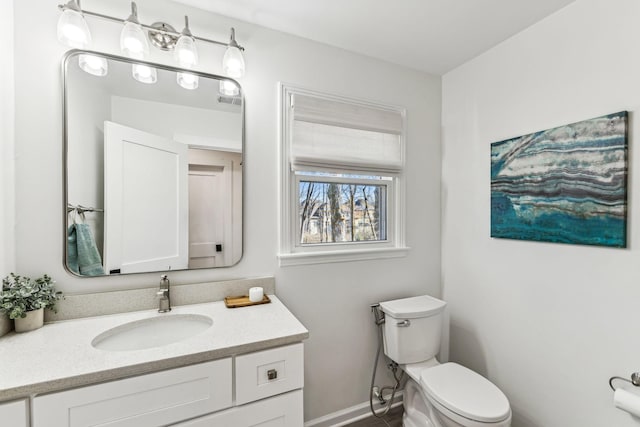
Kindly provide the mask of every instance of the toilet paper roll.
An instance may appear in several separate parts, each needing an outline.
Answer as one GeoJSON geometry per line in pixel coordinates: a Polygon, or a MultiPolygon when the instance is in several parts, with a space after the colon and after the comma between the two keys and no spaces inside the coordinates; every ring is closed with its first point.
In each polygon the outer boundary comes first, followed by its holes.
{"type": "Polygon", "coordinates": [[[613,402],[615,407],[627,412],[637,417],[640,417],[640,395],[631,392],[621,388],[615,389],[613,402]]]}

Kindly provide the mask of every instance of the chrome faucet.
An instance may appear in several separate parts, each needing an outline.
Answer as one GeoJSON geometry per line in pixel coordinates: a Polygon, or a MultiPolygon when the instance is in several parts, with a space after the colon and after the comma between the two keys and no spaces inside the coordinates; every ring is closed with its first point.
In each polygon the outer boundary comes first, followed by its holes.
{"type": "Polygon", "coordinates": [[[156,293],[159,298],[159,307],[158,312],[163,313],[171,311],[170,292],[170,283],[166,275],[162,275],[159,287],[159,291],[156,293]]]}

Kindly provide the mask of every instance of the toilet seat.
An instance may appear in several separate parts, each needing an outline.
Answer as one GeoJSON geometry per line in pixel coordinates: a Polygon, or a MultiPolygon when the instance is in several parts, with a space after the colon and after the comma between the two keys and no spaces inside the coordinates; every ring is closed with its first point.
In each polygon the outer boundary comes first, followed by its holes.
{"type": "Polygon", "coordinates": [[[427,397],[436,406],[466,419],[484,423],[495,423],[506,420],[511,414],[509,402],[506,397],[493,383],[471,370],[455,363],[446,363],[426,369],[421,373],[420,384],[427,397]]]}

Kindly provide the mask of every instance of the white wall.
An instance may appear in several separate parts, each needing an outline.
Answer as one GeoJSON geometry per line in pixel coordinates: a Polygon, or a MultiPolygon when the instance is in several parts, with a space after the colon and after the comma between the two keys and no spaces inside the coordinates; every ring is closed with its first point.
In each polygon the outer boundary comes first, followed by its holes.
{"type": "MultiPolygon", "coordinates": [[[[3,12],[0,16],[0,36],[3,41],[3,53],[0,62],[0,277],[4,277],[15,269],[14,220],[14,110],[14,12],[13,1],[8,1],[3,6],[3,12]]],[[[2,335],[9,329],[11,325],[6,316],[0,315],[0,335],[2,335]]]]}
{"type": "Polygon", "coordinates": [[[13,196],[14,178],[14,67],[14,37],[13,33],[14,25],[13,0],[3,6],[3,12],[0,18],[0,35],[3,41],[3,53],[0,65],[0,276],[4,277],[14,269],[14,251],[13,228],[14,206],[13,196]]]}
{"type": "MultiPolygon", "coordinates": [[[[152,22],[162,19],[181,29],[181,16],[189,14],[192,31],[205,37],[227,40],[230,26],[235,26],[238,41],[246,47],[247,74],[242,82],[246,96],[245,250],[243,260],[233,268],[170,273],[170,279],[177,284],[274,274],[277,279],[277,293],[311,332],[305,350],[305,419],[312,419],[366,401],[376,341],[369,304],[390,298],[428,293],[440,295],[440,78],[428,75],[309,41],[163,1],[139,0],[138,5],[141,22],[152,22]],[[407,243],[412,249],[406,258],[322,265],[279,268],[276,256],[278,236],[277,199],[278,180],[277,95],[278,80],[312,89],[404,106],[408,111],[407,186],[407,243]]],[[[16,241],[17,271],[27,275],[52,274],[61,288],[69,292],[91,292],[122,288],[157,286],[160,273],[116,277],[83,279],[70,276],[63,270],[62,139],[60,60],[66,49],[55,40],[55,28],[58,12],[53,2],[46,0],[16,2],[16,36],[21,38],[21,50],[16,56],[16,145],[16,207],[18,211],[16,241]]],[[[95,49],[117,53],[120,26],[91,19],[95,49]]],[[[126,17],[129,12],[129,1],[84,0],[82,5],[89,10],[126,17]]],[[[201,45],[201,71],[220,73],[223,48],[201,45]]],[[[152,60],[172,62],[171,55],[154,50],[152,60]]]]}
{"type": "Polygon", "coordinates": [[[635,147],[640,124],[636,119],[640,98],[640,57],[638,53],[640,4],[637,0],[579,0],[443,77],[442,256],[443,295],[451,307],[451,357],[488,376],[508,395],[514,411],[514,427],[567,427],[638,426],[638,422],[612,406],[612,393],[606,381],[613,375],[626,376],[639,369],[638,313],[636,304],[640,299],[640,227],[636,226],[640,217],[637,202],[640,198],[640,151],[635,147]],[[490,238],[490,143],[512,137],[627,109],[631,111],[629,179],[629,249],[618,249],[495,239],[490,238]]]}

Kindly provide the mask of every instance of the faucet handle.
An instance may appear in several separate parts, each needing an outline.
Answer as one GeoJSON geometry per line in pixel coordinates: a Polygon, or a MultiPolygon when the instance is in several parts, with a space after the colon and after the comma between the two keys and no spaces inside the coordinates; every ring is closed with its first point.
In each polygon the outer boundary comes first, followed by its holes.
{"type": "Polygon", "coordinates": [[[170,283],[167,275],[162,275],[161,278],[160,283],[159,285],[161,290],[169,289],[170,285],[170,283]]]}
{"type": "Polygon", "coordinates": [[[166,275],[162,275],[159,287],[159,290],[155,293],[159,298],[159,307],[158,311],[162,313],[171,311],[170,292],[170,283],[166,275]]]}

